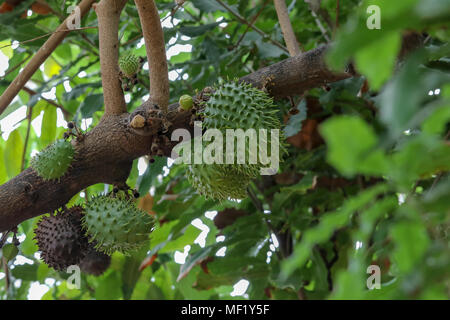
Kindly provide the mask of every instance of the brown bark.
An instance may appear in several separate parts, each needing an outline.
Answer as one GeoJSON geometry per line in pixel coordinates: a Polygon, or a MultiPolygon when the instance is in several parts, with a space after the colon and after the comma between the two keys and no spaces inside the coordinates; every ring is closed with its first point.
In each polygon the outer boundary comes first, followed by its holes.
{"type": "MultiPolygon", "coordinates": [[[[149,132],[147,136],[135,134],[130,125],[130,115],[125,113],[121,115],[105,115],[99,124],[87,134],[81,142],[75,143],[77,153],[71,169],[58,181],[44,181],[30,168],[26,170],[0,187],[0,232],[8,230],[25,220],[54,210],[68,202],[73,196],[88,186],[97,183],[121,184],[125,181],[129,173],[132,161],[142,155],[151,154],[150,147],[155,140],[161,136],[162,121],[154,122],[145,129],[149,132]]],[[[326,69],[323,60],[324,48],[319,48],[285,60],[272,66],[264,68],[241,79],[259,88],[267,88],[271,94],[279,98],[289,95],[300,94],[309,89],[331,82],[350,77],[348,74],[336,74],[326,69]]],[[[171,130],[178,128],[190,128],[189,122],[191,114],[187,112],[175,112],[173,118],[169,119],[174,126],[165,135],[170,138],[171,130]]],[[[174,143],[160,146],[163,150],[165,157],[169,155],[174,143]]],[[[169,105],[169,113],[178,109],[178,104],[169,105]]]]}
{"type": "Polygon", "coordinates": [[[121,12],[127,1],[127,0],[103,0],[94,7],[98,18],[99,46],[100,60],[105,109],[105,115],[118,115],[126,112],[126,105],[120,82],[118,62],[119,52],[119,45],[118,32],[120,16],[121,12]]]}
{"type": "Polygon", "coordinates": [[[278,18],[282,31],[285,42],[291,56],[294,56],[301,53],[298,42],[295,35],[292,25],[290,21],[289,15],[285,0],[274,0],[274,3],[276,10],[278,18]]]}
{"type": "Polygon", "coordinates": [[[136,6],[138,10],[144,38],[149,67],[150,89],[150,100],[152,104],[158,105],[160,109],[167,113],[167,109],[169,102],[169,85],[167,59],[166,57],[164,36],[157,8],[154,0],[135,0],[136,6]]]}
{"type": "Polygon", "coordinates": [[[325,85],[326,83],[338,81],[350,77],[348,73],[337,73],[333,72],[326,67],[323,57],[327,47],[322,45],[321,47],[300,54],[259,70],[242,78],[241,81],[247,82],[258,88],[267,90],[274,98],[280,98],[297,94],[300,94],[309,89],[325,85]]]}

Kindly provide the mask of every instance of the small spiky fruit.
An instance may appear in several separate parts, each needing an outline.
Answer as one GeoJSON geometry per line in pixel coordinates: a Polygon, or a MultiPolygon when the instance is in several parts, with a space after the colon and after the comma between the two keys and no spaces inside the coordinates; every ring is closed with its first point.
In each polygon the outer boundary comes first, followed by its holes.
{"type": "Polygon", "coordinates": [[[179,100],[180,107],[184,110],[187,111],[191,109],[192,109],[194,103],[193,98],[189,95],[182,95],[179,100]]]}
{"type": "Polygon", "coordinates": [[[35,237],[38,247],[41,252],[41,257],[45,263],[56,270],[64,270],[71,265],[77,265],[85,255],[88,247],[88,240],[83,231],[81,221],[83,214],[83,210],[81,206],[75,206],[68,209],[59,211],[54,215],[46,216],[39,221],[35,230],[35,237]]]}
{"type": "Polygon", "coordinates": [[[90,240],[96,242],[95,248],[100,251],[109,254],[117,250],[125,254],[138,249],[148,241],[148,236],[154,223],[152,216],[140,209],[138,209],[132,201],[123,199],[118,197],[114,198],[107,196],[100,195],[91,199],[87,205],[85,211],[85,215],[83,219],[83,226],[90,240]]]}
{"type": "Polygon", "coordinates": [[[39,176],[46,180],[57,179],[63,176],[71,165],[75,152],[72,144],[68,141],[61,139],[52,144],[32,158],[30,163],[32,168],[37,172],[39,176]]]}
{"type": "MultiPolygon", "coordinates": [[[[226,129],[242,129],[245,133],[246,129],[255,129],[257,134],[259,129],[267,129],[269,138],[271,129],[280,129],[281,125],[277,115],[278,111],[271,98],[266,93],[247,84],[233,81],[221,85],[212,92],[210,98],[206,103],[202,112],[204,119],[203,125],[207,129],[219,129],[226,137],[226,129]]],[[[265,167],[259,161],[255,164],[248,163],[250,151],[246,143],[245,158],[247,164],[237,164],[235,147],[235,164],[194,164],[189,167],[187,175],[192,185],[202,194],[208,197],[220,200],[245,198],[247,194],[247,188],[251,180],[259,175],[260,168],[265,167]]],[[[280,154],[285,151],[281,145],[280,154]]],[[[266,149],[271,149],[269,144],[266,149]]],[[[224,152],[226,147],[224,144],[224,152]]]]}
{"type": "Polygon", "coordinates": [[[137,73],[140,67],[140,62],[139,57],[132,53],[128,53],[120,57],[119,62],[119,67],[122,72],[126,77],[131,78],[137,73]]]}
{"type": "Polygon", "coordinates": [[[247,193],[246,189],[252,178],[248,175],[238,175],[233,168],[233,165],[222,165],[212,164],[210,165],[192,165],[188,168],[187,175],[188,179],[194,188],[202,195],[208,198],[211,198],[219,200],[225,200],[229,198],[234,199],[242,199],[246,197],[247,193]]]}
{"type": "Polygon", "coordinates": [[[111,261],[111,257],[102,252],[96,250],[94,245],[91,243],[88,248],[87,252],[84,258],[80,261],[79,266],[82,272],[96,276],[103,274],[107,270],[110,265],[111,261]]]}

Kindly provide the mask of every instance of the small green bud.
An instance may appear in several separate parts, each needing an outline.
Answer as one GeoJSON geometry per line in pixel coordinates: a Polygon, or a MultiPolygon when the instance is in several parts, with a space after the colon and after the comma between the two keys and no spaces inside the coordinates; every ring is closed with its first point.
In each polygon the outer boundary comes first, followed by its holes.
{"type": "Polygon", "coordinates": [[[187,111],[191,109],[192,109],[194,102],[193,103],[193,98],[189,95],[184,95],[180,97],[179,102],[180,106],[183,110],[187,111]]]}

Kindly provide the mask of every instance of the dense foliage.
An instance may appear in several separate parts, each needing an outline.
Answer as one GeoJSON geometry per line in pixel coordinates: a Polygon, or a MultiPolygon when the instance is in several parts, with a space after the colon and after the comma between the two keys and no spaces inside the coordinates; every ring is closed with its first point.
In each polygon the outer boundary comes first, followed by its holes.
{"type": "MultiPolygon", "coordinates": [[[[107,271],[99,277],[82,273],[80,289],[69,289],[66,280],[71,274],[50,269],[38,256],[33,230],[39,218],[29,219],[18,226],[18,251],[10,237],[1,253],[3,264],[0,274],[0,296],[5,299],[26,299],[43,284],[48,288],[42,299],[374,299],[448,299],[450,295],[450,256],[449,243],[450,207],[450,154],[448,138],[450,111],[449,38],[450,1],[446,0],[342,0],[337,10],[335,0],[322,0],[320,9],[311,13],[310,5],[302,0],[288,0],[287,4],[294,30],[304,52],[327,42],[316,21],[315,15],[334,44],[326,58],[330,66],[343,71],[351,60],[358,74],[354,77],[308,91],[304,95],[276,101],[287,138],[288,153],[277,175],[260,177],[251,183],[248,197],[241,201],[216,202],[200,196],[186,179],[186,167],[157,156],[152,164],[145,158],[136,160],[127,184],[140,192],[139,206],[155,216],[157,221],[148,245],[130,257],[116,252],[107,271]],[[424,47],[403,54],[401,37],[415,33],[424,39],[424,47]],[[369,30],[366,25],[368,5],[380,6],[381,29],[369,30]],[[368,290],[369,265],[378,265],[381,272],[381,289],[368,290]],[[243,279],[250,282],[245,296],[230,296],[234,285],[243,279]],[[339,28],[334,26],[338,14],[339,28]]],[[[171,102],[228,78],[240,77],[288,57],[272,0],[191,0],[175,11],[175,2],[161,0],[157,3],[163,23],[170,73],[171,102]],[[259,32],[243,23],[237,16],[254,23],[259,32]]],[[[72,32],[38,71],[10,106],[0,116],[2,131],[0,142],[0,183],[4,183],[29,166],[32,156],[63,135],[67,127],[58,108],[40,97],[47,97],[65,110],[64,117],[86,130],[96,125],[103,113],[97,30],[92,28],[72,32]],[[8,117],[15,114],[21,116],[13,128],[8,117]]],[[[0,79],[0,95],[44,41],[45,37],[11,46],[53,31],[61,22],[71,1],[47,0],[54,13],[22,15],[34,1],[25,0],[12,11],[0,14],[0,48],[9,65],[0,79]]],[[[131,0],[123,11],[120,27],[120,52],[145,57],[137,10],[131,0]]],[[[138,74],[139,81],[126,94],[129,112],[139,106],[148,94],[148,68],[145,64],[138,74]]],[[[68,205],[84,203],[86,198],[113,188],[99,183],[88,188],[73,198],[68,205]]],[[[97,26],[96,14],[91,11],[81,22],[82,27],[97,26]]]]}

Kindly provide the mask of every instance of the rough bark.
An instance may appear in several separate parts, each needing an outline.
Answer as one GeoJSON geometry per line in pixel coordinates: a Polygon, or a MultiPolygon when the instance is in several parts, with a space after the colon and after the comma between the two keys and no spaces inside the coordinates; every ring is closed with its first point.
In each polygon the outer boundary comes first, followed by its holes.
{"type": "Polygon", "coordinates": [[[303,53],[287,59],[259,70],[242,78],[241,81],[247,82],[258,88],[267,90],[274,98],[280,98],[297,94],[300,94],[309,89],[322,86],[328,83],[338,81],[349,77],[350,75],[346,73],[337,73],[333,72],[326,67],[323,57],[327,47],[322,45],[321,47],[303,53]]]}
{"type": "Polygon", "coordinates": [[[112,1],[103,0],[94,7],[98,18],[98,22],[100,61],[105,108],[105,115],[118,115],[126,112],[126,105],[120,82],[118,62],[119,52],[119,44],[118,33],[120,14],[127,1],[128,0],[116,0],[112,1]]]}
{"type": "Polygon", "coordinates": [[[285,0],[274,0],[274,4],[277,12],[278,20],[280,24],[285,42],[291,56],[294,56],[301,53],[301,51],[290,20],[288,11],[285,0]]]}
{"type": "Polygon", "coordinates": [[[146,48],[146,53],[149,66],[150,90],[150,103],[158,105],[166,114],[169,101],[169,88],[168,69],[165,48],[164,34],[161,26],[159,14],[154,0],[135,0],[139,15],[146,48]]]}
{"type": "MultiPolygon", "coordinates": [[[[136,134],[129,124],[135,113],[131,115],[125,113],[121,115],[105,115],[99,124],[87,134],[81,142],[75,143],[77,154],[70,170],[58,181],[44,181],[30,168],[26,170],[0,187],[0,232],[11,229],[19,223],[25,220],[54,210],[68,202],[73,196],[88,186],[97,183],[121,184],[125,181],[129,173],[133,159],[151,153],[150,149],[153,142],[161,137],[162,121],[146,121],[148,135],[142,135],[136,134]]],[[[306,90],[349,77],[349,74],[336,74],[326,69],[323,59],[324,48],[319,48],[299,55],[255,72],[241,79],[259,88],[265,88],[274,96],[280,98],[288,95],[301,94],[306,90]]],[[[191,114],[187,112],[176,112],[179,104],[169,105],[169,112],[174,111],[171,120],[173,127],[163,135],[170,137],[171,131],[177,128],[190,128],[190,120],[191,114]]],[[[174,143],[160,145],[165,156],[169,156],[174,143]]],[[[135,112],[141,112],[146,108],[142,107],[135,112]]]]}

